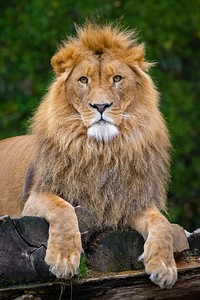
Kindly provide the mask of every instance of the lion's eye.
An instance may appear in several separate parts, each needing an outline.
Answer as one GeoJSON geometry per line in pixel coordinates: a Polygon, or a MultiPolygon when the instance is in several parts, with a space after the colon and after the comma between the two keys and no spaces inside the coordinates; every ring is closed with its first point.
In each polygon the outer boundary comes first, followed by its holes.
{"type": "Polygon", "coordinates": [[[88,78],[84,76],[83,76],[79,78],[79,81],[84,84],[87,84],[88,82],[88,78]]]}
{"type": "Polygon", "coordinates": [[[122,76],[120,75],[115,75],[113,78],[113,80],[116,84],[116,82],[120,82],[122,80],[122,76]]]}

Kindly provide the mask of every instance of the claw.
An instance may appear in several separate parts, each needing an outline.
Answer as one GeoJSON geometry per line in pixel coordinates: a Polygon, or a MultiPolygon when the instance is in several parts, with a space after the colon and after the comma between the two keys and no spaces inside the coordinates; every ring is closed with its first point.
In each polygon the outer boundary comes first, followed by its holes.
{"type": "Polygon", "coordinates": [[[143,261],[144,255],[144,253],[138,257],[138,261],[144,262],[143,261]]]}

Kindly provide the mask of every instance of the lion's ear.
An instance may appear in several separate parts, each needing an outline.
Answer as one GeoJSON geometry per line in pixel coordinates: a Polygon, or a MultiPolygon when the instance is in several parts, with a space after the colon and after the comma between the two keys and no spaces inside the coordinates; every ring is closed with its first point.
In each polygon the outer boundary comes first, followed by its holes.
{"type": "Polygon", "coordinates": [[[137,45],[130,49],[129,60],[131,65],[136,65],[140,67],[142,69],[146,71],[156,63],[151,63],[145,60],[145,47],[144,43],[140,43],[142,44],[137,45]]]}
{"type": "Polygon", "coordinates": [[[55,54],[51,59],[51,65],[56,75],[61,75],[66,69],[66,67],[62,53],[59,52],[55,54]]]}
{"type": "Polygon", "coordinates": [[[59,50],[52,58],[51,60],[51,64],[53,69],[56,74],[56,75],[60,75],[66,71],[67,70],[71,69],[77,64],[80,59],[81,56],[80,49],[72,44],[67,44],[62,47],[59,50]]]}

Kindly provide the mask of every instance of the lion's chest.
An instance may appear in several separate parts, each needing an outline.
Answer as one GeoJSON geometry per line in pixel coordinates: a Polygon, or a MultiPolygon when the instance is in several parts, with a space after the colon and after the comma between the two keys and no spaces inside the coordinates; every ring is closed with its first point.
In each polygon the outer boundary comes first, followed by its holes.
{"type": "Polygon", "coordinates": [[[61,196],[63,197],[73,205],[75,206],[79,205],[84,207],[88,209],[92,214],[96,220],[98,227],[106,226],[110,227],[114,227],[118,225],[121,221],[124,216],[126,209],[127,204],[130,200],[130,193],[131,177],[128,173],[116,168],[106,168],[102,170],[98,170],[91,172],[87,169],[88,170],[77,170],[77,172],[73,172],[73,177],[71,172],[66,172],[65,176],[65,180],[66,184],[61,196]]]}

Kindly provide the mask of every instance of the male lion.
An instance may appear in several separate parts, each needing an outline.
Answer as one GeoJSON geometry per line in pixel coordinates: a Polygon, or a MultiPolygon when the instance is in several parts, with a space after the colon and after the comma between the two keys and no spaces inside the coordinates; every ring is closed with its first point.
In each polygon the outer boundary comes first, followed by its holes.
{"type": "Polygon", "coordinates": [[[152,281],[162,287],[170,287],[177,281],[177,270],[173,255],[173,240],[172,227],[160,211],[165,211],[166,189],[168,181],[169,155],[170,145],[166,126],[158,107],[158,93],[147,71],[151,64],[144,60],[144,45],[137,43],[133,33],[109,25],[101,26],[87,23],[83,28],[77,28],[77,36],[69,38],[52,58],[51,63],[56,75],[55,79],[33,118],[32,125],[32,135],[13,138],[2,141],[0,145],[1,172],[0,176],[1,214],[9,214],[14,217],[24,215],[44,217],[50,224],[48,245],[45,260],[53,274],[61,278],[68,278],[77,273],[82,249],[79,229],[74,207],[80,205],[88,209],[96,220],[97,229],[130,227],[137,230],[145,238],[144,252],[140,258],[144,263],[146,271],[152,281]],[[30,163],[33,177],[24,208],[19,199],[30,163]]]}

